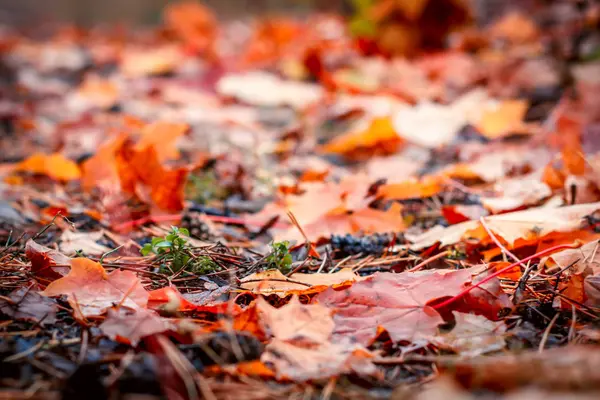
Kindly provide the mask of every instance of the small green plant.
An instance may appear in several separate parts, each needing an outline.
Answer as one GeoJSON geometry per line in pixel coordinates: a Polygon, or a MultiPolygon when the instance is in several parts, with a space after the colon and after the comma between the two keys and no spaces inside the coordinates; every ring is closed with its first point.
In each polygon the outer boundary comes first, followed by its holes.
{"type": "MultiPolygon", "coordinates": [[[[194,273],[203,274],[213,272],[219,267],[213,260],[206,256],[194,257],[191,251],[191,247],[182,235],[189,236],[189,231],[185,228],[180,228],[172,226],[171,231],[164,237],[154,237],[151,242],[146,244],[140,249],[140,253],[145,256],[152,253],[158,256],[160,260],[165,264],[170,262],[172,271],[177,272],[184,268],[194,273]]],[[[162,268],[164,273],[166,268],[162,268]]]]}
{"type": "Polygon", "coordinates": [[[281,242],[273,242],[271,245],[272,250],[270,254],[265,258],[268,268],[275,268],[279,270],[283,273],[287,273],[291,271],[292,257],[289,251],[289,241],[283,241],[281,242]]]}

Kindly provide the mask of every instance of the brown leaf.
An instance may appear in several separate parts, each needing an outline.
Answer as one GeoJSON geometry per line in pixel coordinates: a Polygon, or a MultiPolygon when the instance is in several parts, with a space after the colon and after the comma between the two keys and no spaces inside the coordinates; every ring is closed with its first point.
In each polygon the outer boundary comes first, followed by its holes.
{"type": "Polygon", "coordinates": [[[75,311],[78,318],[101,315],[109,308],[117,304],[134,309],[145,308],[147,304],[149,295],[135,274],[130,271],[116,270],[108,274],[100,264],[91,260],[83,258],[74,258],[71,263],[71,270],[68,275],[53,282],[41,293],[45,296],[55,296],[66,295],[70,305],[75,311]]]}

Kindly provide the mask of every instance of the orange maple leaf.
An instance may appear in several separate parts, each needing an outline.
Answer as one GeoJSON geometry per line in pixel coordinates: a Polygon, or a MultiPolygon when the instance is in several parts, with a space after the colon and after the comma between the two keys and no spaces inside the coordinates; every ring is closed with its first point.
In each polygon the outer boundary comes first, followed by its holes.
{"type": "Polygon", "coordinates": [[[56,153],[50,155],[41,153],[35,153],[23,161],[18,164],[15,168],[16,171],[21,171],[48,176],[56,180],[63,181],[75,180],[81,178],[81,172],[76,163],[64,157],[63,155],[56,153]]]}
{"type": "Polygon", "coordinates": [[[100,264],[85,258],[76,258],[71,261],[71,269],[69,274],[49,284],[47,288],[40,294],[47,296],[55,296],[66,295],[70,305],[75,311],[78,318],[100,315],[115,304],[119,304],[134,309],[146,307],[148,300],[148,293],[134,273],[130,271],[116,270],[108,274],[100,264]]]}

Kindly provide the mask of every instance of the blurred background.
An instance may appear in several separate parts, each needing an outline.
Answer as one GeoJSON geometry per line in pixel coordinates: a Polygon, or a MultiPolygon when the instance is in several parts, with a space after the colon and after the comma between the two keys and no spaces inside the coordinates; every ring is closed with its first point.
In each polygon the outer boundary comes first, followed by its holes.
{"type": "MultiPolygon", "coordinates": [[[[27,24],[42,20],[67,21],[85,25],[106,22],[124,22],[136,24],[150,24],[157,23],[160,18],[160,13],[164,6],[169,4],[171,0],[24,0],[0,0],[0,23],[9,24],[27,24]]],[[[283,12],[290,13],[302,13],[314,10],[332,10],[339,11],[344,9],[345,0],[209,0],[205,0],[201,2],[214,9],[221,18],[238,18],[248,15],[283,12]]]]}
{"type": "MultiPolygon", "coordinates": [[[[148,25],[157,23],[160,19],[160,13],[164,6],[168,5],[173,0],[15,0],[0,0],[0,24],[27,25],[43,21],[72,22],[83,25],[121,22],[137,25],[148,25]]],[[[349,13],[355,0],[203,0],[202,3],[208,5],[222,18],[241,18],[245,16],[264,14],[291,13],[301,14],[316,10],[349,13]]],[[[480,22],[485,22],[493,16],[503,12],[508,8],[518,7],[524,10],[536,2],[532,0],[464,0],[470,4],[476,18],[480,22]]]]}

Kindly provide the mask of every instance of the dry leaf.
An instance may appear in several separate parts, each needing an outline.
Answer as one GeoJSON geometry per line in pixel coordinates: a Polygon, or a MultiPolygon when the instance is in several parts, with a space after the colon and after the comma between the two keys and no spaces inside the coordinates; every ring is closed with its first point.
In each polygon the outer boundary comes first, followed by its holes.
{"type": "Polygon", "coordinates": [[[183,55],[178,47],[167,45],[165,46],[144,49],[140,48],[129,48],[123,52],[120,67],[122,71],[125,75],[133,78],[137,78],[147,76],[158,75],[172,72],[183,59],[183,55]]]}
{"type": "Polygon", "coordinates": [[[451,350],[464,357],[473,357],[488,353],[495,352],[503,350],[506,345],[504,337],[506,330],[506,324],[502,321],[491,321],[482,316],[453,312],[456,321],[456,325],[450,332],[441,334],[432,338],[431,342],[437,346],[442,348],[451,350]]]}
{"type": "Polygon", "coordinates": [[[324,93],[321,86],[305,83],[282,80],[274,75],[263,72],[247,72],[242,74],[232,74],[224,76],[217,84],[217,90],[222,96],[233,97],[245,103],[257,106],[270,107],[284,106],[287,105],[301,110],[318,101],[323,97],[324,93]]]}
{"type": "Polygon", "coordinates": [[[366,128],[353,130],[337,137],[322,147],[323,152],[342,154],[350,157],[360,152],[360,157],[367,155],[372,155],[372,153],[378,151],[379,154],[391,154],[397,152],[403,141],[396,132],[389,117],[384,117],[371,120],[366,128]]]}
{"type": "Polygon", "coordinates": [[[61,242],[59,246],[60,250],[65,253],[72,254],[82,250],[85,255],[101,255],[113,250],[97,243],[104,235],[104,231],[90,232],[75,232],[67,230],[63,232],[60,238],[61,242]]]}
{"type": "Polygon", "coordinates": [[[527,102],[523,100],[507,100],[502,102],[492,109],[486,109],[477,124],[477,128],[481,134],[490,139],[495,139],[515,133],[523,133],[522,126],[524,118],[528,108],[527,102]]]}
{"type": "Polygon", "coordinates": [[[49,155],[40,153],[36,153],[19,163],[15,168],[15,170],[48,176],[56,180],[63,181],[75,180],[81,178],[81,173],[76,163],[64,157],[63,155],[56,153],[49,155]]]}
{"type": "Polygon", "coordinates": [[[362,278],[353,272],[351,268],[344,268],[334,273],[318,273],[312,274],[296,273],[288,277],[284,275],[278,270],[271,270],[255,273],[246,277],[241,280],[241,287],[246,290],[250,290],[255,293],[266,295],[274,293],[281,297],[285,297],[289,293],[317,292],[324,290],[330,286],[338,286],[361,280],[362,278]]]}
{"type": "Polygon", "coordinates": [[[66,295],[70,305],[75,311],[78,318],[102,315],[109,308],[115,305],[121,304],[132,309],[145,308],[148,301],[148,293],[144,288],[139,280],[133,272],[117,270],[107,274],[105,270],[99,263],[83,258],[76,258],[71,261],[71,270],[68,275],[49,284],[41,294],[45,296],[55,296],[66,295]]]}
{"type": "MultiPolygon", "coordinates": [[[[317,296],[317,302],[334,309],[334,319],[336,326],[334,333],[334,340],[349,339],[367,346],[376,337],[379,328],[385,329],[393,341],[415,341],[425,339],[436,334],[438,325],[444,322],[440,314],[428,304],[437,300],[454,296],[473,283],[473,277],[483,270],[478,267],[458,271],[446,270],[425,271],[413,273],[405,272],[399,274],[387,273],[377,273],[362,281],[354,283],[351,287],[341,290],[331,288],[317,296]]],[[[483,289],[475,289],[469,293],[468,297],[461,300],[468,304],[469,311],[477,311],[495,319],[500,310],[510,306],[508,299],[499,286],[497,278],[483,285],[483,289]]],[[[450,307],[461,307],[461,302],[456,302],[450,307]]]]}
{"type": "Polygon", "coordinates": [[[260,359],[264,364],[274,369],[278,379],[291,379],[299,382],[316,379],[326,379],[330,377],[352,372],[365,376],[376,374],[377,370],[370,360],[374,357],[367,350],[355,344],[345,343],[329,343],[316,347],[300,347],[282,340],[274,339],[266,347],[260,359]]]}
{"type": "Polygon", "coordinates": [[[178,36],[183,42],[187,44],[196,51],[203,52],[213,52],[212,47],[217,36],[218,25],[214,13],[207,7],[199,3],[191,1],[181,1],[174,3],[169,3],[163,12],[166,26],[178,36]]]}
{"type": "Polygon", "coordinates": [[[152,310],[142,309],[130,310],[124,307],[117,309],[108,309],[107,317],[99,327],[105,335],[114,340],[125,343],[130,344],[135,347],[143,337],[163,332],[174,328],[167,320],[161,317],[152,310]]]}
{"type": "Polygon", "coordinates": [[[167,160],[179,158],[179,152],[175,145],[177,139],[183,135],[190,127],[186,124],[165,122],[160,121],[144,126],[141,131],[141,138],[137,143],[135,147],[136,151],[142,151],[150,146],[154,146],[159,161],[163,162],[167,160]]]}
{"type": "MultiPolygon", "coordinates": [[[[485,222],[491,230],[511,246],[519,239],[527,239],[540,238],[552,232],[567,232],[577,230],[581,225],[585,216],[593,213],[600,208],[600,203],[590,203],[557,208],[549,207],[541,207],[520,211],[486,217],[485,222]]],[[[478,221],[469,221],[443,228],[438,225],[421,235],[408,237],[412,243],[411,248],[416,250],[428,247],[438,242],[443,246],[456,243],[466,236],[485,238],[487,235],[478,221]]]]}
{"type": "Polygon", "coordinates": [[[178,211],[183,208],[184,188],[188,172],[185,168],[170,169],[161,165],[155,146],[150,146],[140,151],[133,149],[126,142],[116,155],[118,169],[122,190],[133,195],[145,195],[138,190],[147,190],[149,199],[160,208],[167,211],[178,211]]]}
{"type": "Polygon", "coordinates": [[[417,198],[424,198],[434,196],[443,190],[443,179],[436,177],[426,177],[422,179],[410,179],[403,182],[386,184],[379,186],[377,193],[377,195],[390,200],[403,200],[417,198]]]}
{"type": "Polygon", "coordinates": [[[261,297],[256,300],[259,314],[259,319],[264,331],[270,336],[276,339],[300,345],[322,345],[328,343],[334,328],[334,323],[332,317],[332,311],[318,304],[307,305],[301,304],[297,296],[293,296],[291,300],[285,305],[279,308],[274,307],[261,297]]]}
{"type": "Polygon", "coordinates": [[[101,146],[96,153],[82,164],[82,184],[85,190],[89,191],[104,184],[118,185],[119,176],[116,161],[116,153],[124,144],[128,138],[127,134],[123,133],[118,136],[110,140],[101,146]]]}

